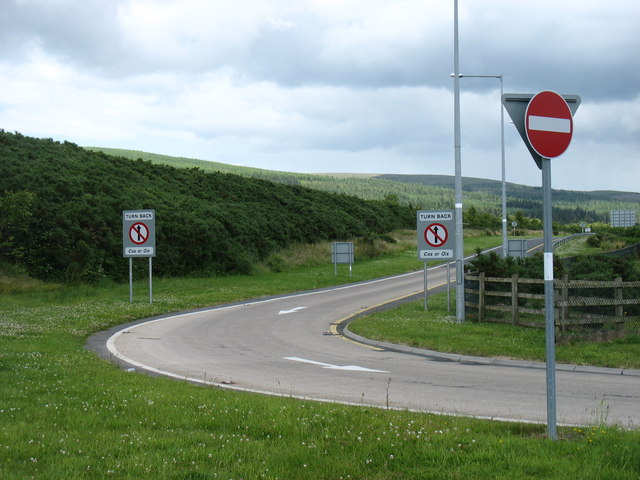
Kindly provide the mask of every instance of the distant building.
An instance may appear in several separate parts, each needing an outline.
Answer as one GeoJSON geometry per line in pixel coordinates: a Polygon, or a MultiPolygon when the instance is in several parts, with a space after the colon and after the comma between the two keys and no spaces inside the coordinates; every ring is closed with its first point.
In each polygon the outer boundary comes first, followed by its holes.
{"type": "Polygon", "coordinates": [[[613,227],[632,227],[636,225],[636,212],[631,210],[612,210],[610,213],[610,225],[613,227]]]}

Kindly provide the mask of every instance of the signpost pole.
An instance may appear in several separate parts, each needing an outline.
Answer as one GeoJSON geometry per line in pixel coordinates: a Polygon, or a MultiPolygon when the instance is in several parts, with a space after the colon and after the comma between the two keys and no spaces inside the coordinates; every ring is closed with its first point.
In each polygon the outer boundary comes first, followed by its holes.
{"type": "Polygon", "coordinates": [[[152,291],[152,257],[149,257],[149,301],[151,305],[153,296],[152,291]]]}
{"type": "Polygon", "coordinates": [[[133,271],[133,258],[129,256],[129,291],[130,303],[134,302],[133,301],[133,289],[132,285],[133,271]]]}
{"type": "Polygon", "coordinates": [[[552,208],[551,193],[551,170],[550,159],[542,157],[543,210],[544,250],[544,277],[545,299],[545,329],[546,361],[547,407],[548,438],[555,440],[557,436],[556,429],[556,393],[555,370],[555,324],[554,291],[553,252],[552,208]]]}
{"type": "Polygon", "coordinates": [[[428,292],[427,287],[428,273],[428,261],[424,261],[424,310],[427,311],[428,309],[428,292]]]}
{"type": "Polygon", "coordinates": [[[451,268],[451,262],[447,262],[447,312],[450,313],[451,309],[451,304],[450,285],[450,280],[451,276],[450,272],[451,268]]]}

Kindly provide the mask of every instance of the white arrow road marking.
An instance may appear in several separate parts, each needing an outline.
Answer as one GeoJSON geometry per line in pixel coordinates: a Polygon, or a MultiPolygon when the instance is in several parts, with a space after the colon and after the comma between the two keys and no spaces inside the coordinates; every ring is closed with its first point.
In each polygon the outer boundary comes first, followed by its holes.
{"type": "Polygon", "coordinates": [[[282,310],[278,312],[279,315],[286,314],[294,313],[298,311],[307,308],[305,307],[296,307],[290,310],[282,310]]]}
{"type": "Polygon", "coordinates": [[[305,359],[298,357],[283,357],[283,359],[320,366],[326,369],[340,370],[349,371],[374,372],[375,373],[388,373],[390,372],[380,370],[370,369],[363,367],[351,365],[347,366],[339,366],[311,360],[305,359]]]}

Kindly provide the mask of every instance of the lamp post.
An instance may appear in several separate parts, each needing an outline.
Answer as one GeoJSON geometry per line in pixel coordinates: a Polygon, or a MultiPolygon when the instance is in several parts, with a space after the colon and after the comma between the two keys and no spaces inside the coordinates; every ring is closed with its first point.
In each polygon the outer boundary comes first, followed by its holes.
{"type": "Polygon", "coordinates": [[[500,92],[501,132],[501,159],[502,181],[502,239],[503,243],[502,256],[506,257],[508,253],[507,226],[506,192],[506,178],[505,155],[504,130],[504,111],[502,103],[503,87],[503,75],[475,75],[457,74],[461,78],[465,77],[472,78],[496,78],[500,80],[500,92]]]}
{"type": "Polygon", "coordinates": [[[464,292],[464,259],[463,226],[462,216],[463,212],[462,197],[461,162],[460,110],[459,65],[458,19],[458,0],[454,0],[454,152],[455,170],[454,185],[455,207],[455,258],[456,280],[456,318],[458,323],[464,323],[465,317],[464,292]]]}

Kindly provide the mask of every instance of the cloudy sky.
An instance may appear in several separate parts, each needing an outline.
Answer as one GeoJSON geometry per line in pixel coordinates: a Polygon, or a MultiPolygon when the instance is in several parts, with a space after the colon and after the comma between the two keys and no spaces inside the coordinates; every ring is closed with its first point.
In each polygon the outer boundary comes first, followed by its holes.
{"type": "MultiPolygon", "coordinates": [[[[0,129],[84,145],[125,148],[284,171],[454,174],[453,120],[453,0],[0,0],[0,129]]],[[[579,190],[615,189],[640,193],[640,0],[459,0],[460,72],[469,75],[504,75],[504,92],[535,93],[544,90],[580,95],[583,101],[574,119],[574,137],[568,152],[552,161],[552,187],[579,190]]],[[[499,80],[489,78],[461,78],[462,175],[501,179],[499,80]]],[[[505,114],[507,181],[540,186],[542,176],[509,119],[505,114]]]]}

